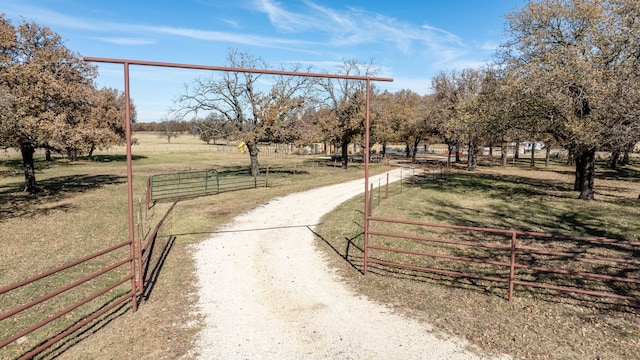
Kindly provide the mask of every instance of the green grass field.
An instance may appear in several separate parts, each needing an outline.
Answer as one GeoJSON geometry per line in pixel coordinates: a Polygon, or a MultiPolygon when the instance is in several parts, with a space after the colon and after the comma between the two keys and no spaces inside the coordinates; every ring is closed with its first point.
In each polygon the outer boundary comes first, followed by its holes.
{"type": "MultiPolygon", "coordinates": [[[[602,309],[569,299],[531,294],[509,303],[492,291],[481,291],[470,285],[438,280],[420,281],[375,275],[364,277],[327,244],[343,250],[345,237],[356,237],[361,216],[362,198],[346,204],[326,218],[320,231],[326,242],[318,241],[351,286],[359,292],[433,324],[439,330],[466,336],[475,344],[489,351],[506,350],[533,358],[550,358],[549,352],[559,353],[556,358],[578,358],[581,352],[602,353],[605,359],[618,354],[623,358],[640,357],[637,333],[639,329],[637,310],[614,311],[608,306],[602,309]]],[[[193,307],[197,303],[190,246],[202,240],[236,216],[279,195],[363,177],[363,165],[354,165],[345,171],[314,156],[301,156],[265,151],[259,155],[261,167],[270,169],[269,187],[239,191],[191,199],[179,203],[163,231],[159,246],[168,252],[154,285],[135,314],[125,305],[42,354],[41,358],[104,358],[107,349],[111,358],[172,359],[188,355],[199,327],[198,316],[193,307]]],[[[455,169],[441,179],[393,185],[390,198],[375,205],[375,212],[399,217],[454,224],[516,228],[524,230],[548,231],[638,240],[640,224],[637,198],[640,193],[640,169],[637,163],[614,172],[600,165],[596,185],[596,201],[587,203],[575,199],[578,195],[571,190],[573,169],[557,162],[548,169],[540,165],[532,170],[524,159],[506,168],[483,166],[473,173],[455,169]]],[[[96,153],[93,161],[68,162],[60,157],[49,163],[38,157],[35,174],[44,191],[35,195],[24,194],[20,159],[11,150],[0,155],[0,242],[3,246],[0,262],[0,288],[126,239],[128,228],[125,155],[123,147],[96,153]]],[[[156,134],[135,134],[139,145],[133,145],[134,192],[136,236],[146,234],[171,203],[162,201],[146,212],[144,197],[147,176],[160,173],[208,169],[228,170],[249,167],[248,155],[239,153],[235,146],[207,145],[187,135],[172,139],[170,145],[156,134]]],[[[97,284],[17,319],[8,319],[0,323],[0,338],[50,313],[97,284]]],[[[0,350],[0,358],[16,358],[60,330],[52,326],[0,350]]],[[[25,298],[43,290],[30,288],[9,297],[0,297],[0,312],[6,311],[25,298]]],[[[70,325],[101,306],[98,302],[61,320],[56,326],[70,325]]],[[[56,286],[82,274],[66,273],[50,281],[56,286]]],[[[375,164],[373,174],[389,168],[375,164]]]]}

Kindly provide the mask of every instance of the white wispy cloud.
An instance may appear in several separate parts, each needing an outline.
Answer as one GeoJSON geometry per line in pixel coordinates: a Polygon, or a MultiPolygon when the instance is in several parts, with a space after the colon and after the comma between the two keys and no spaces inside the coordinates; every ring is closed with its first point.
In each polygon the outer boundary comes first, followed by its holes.
{"type": "Polygon", "coordinates": [[[324,33],[330,40],[329,46],[340,47],[356,46],[365,44],[382,43],[391,43],[404,55],[419,53],[425,50],[438,50],[453,48],[461,49],[466,47],[459,37],[445,30],[433,27],[425,24],[421,25],[405,22],[380,14],[373,13],[363,9],[353,7],[349,7],[341,11],[317,4],[308,0],[303,3],[307,6],[300,12],[289,11],[279,2],[272,0],[255,0],[252,4],[254,8],[265,13],[274,27],[281,30],[304,32],[313,32],[324,33]]]}
{"type": "Polygon", "coordinates": [[[83,30],[97,30],[101,27],[98,23],[91,21],[63,14],[38,7],[26,5],[14,1],[7,4],[3,4],[2,8],[0,12],[15,17],[23,17],[27,21],[33,21],[45,24],[83,30]],[[27,16],[23,15],[25,14],[30,14],[27,16]]]}
{"type": "Polygon", "coordinates": [[[219,20],[230,26],[236,29],[238,29],[240,28],[240,24],[236,20],[229,18],[223,18],[219,20]]]}
{"type": "Polygon", "coordinates": [[[187,28],[129,23],[124,23],[95,20],[87,20],[32,6],[9,6],[9,8],[0,10],[12,16],[22,16],[22,14],[30,14],[26,20],[31,20],[51,26],[90,31],[97,33],[120,33],[125,36],[93,36],[97,40],[124,45],[140,45],[156,43],[159,41],[139,36],[142,35],[150,36],[160,34],[177,36],[191,39],[215,42],[230,43],[248,46],[275,48],[310,53],[318,53],[312,49],[315,44],[309,41],[297,40],[285,37],[277,37],[263,36],[237,32],[230,32],[216,31],[193,28],[187,28]],[[131,34],[136,36],[127,36],[131,34]]]}
{"type": "Polygon", "coordinates": [[[253,3],[255,9],[264,13],[267,15],[272,25],[277,28],[284,31],[293,32],[301,31],[306,29],[313,28],[317,26],[315,18],[304,14],[296,13],[285,10],[279,3],[269,0],[255,0],[253,3]]]}
{"type": "Polygon", "coordinates": [[[94,39],[104,42],[119,45],[135,46],[144,45],[149,45],[156,44],[158,40],[146,38],[141,38],[119,37],[98,37],[94,39]]]}

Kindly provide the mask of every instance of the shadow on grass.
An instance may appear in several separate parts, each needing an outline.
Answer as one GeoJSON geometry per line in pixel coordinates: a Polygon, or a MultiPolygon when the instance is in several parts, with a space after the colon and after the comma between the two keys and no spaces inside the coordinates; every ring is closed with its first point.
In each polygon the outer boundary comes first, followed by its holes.
{"type": "Polygon", "coordinates": [[[0,218],[0,222],[6,219],[14,217],[33,217],[39,215],[46,214],[51,211],[57,210],[61,210],[65,211],[70,209],[72,205],[66,204],[58,204],[50,205],[50,203],[70,198],[77,194],[104,187],[108,185],[121,184],[127,181],[125,177],[113,175],[92,175],[82,174],[57,177],[41,180],[38,185],[44,190],[35,194],[30,194],[23,192],[23,183],[12,183],[0,186],[0,218]]]}
{"type": "MultiPolygon", "coordinates": [[[[637,233],[637,223],[624,220],[619,224],[611,224],[611,218],[602,217],[601,206],[595,207],[576,199],[571,184],[561,181],[513,175],[484,174],[475,172],[452,172],[442,178],[426,175],[406,182],[403,186],[433,191],[437,195],[425,197],[425,202],[409,212],[417,218],[429,218],[429,222],[436,223],[484,228],[488,227],[551,233],[558,235],[570,235],[578,233],[582,236],[603,237],[622,241],[618,243],[599,244],[597,248],[611,256],[635,259],[640,258],[640,248],[625,244],[625,234],[637,233]],[[480,207],[464,206],[467,199],[480,198],[480,207]]],[[[505,299],[508,295],[508,287],[504,283],[401,268],[375,263],[369,265],[368,272],[383,276],[382,282],[392,282],[394,288],[399,280],[418,284],[422,283],[489,294],[505,299]]],[[[596,297],[569,292],[560,292],[517,285],[516,297],[533,298],[552,303],[573,303],[593,309],[634,313],[640,312],[640,302],[611,300],[605,297],[596,297]]],[[[601,281],[587,280],[568,276],[536,271],[525,275],[533,277],[535,282],[577,288],[592,289],[640,299],[637,284],[611,280],[601,281]]],[[[362,235],[361,231],[355,237],[339,236],[331,240],[320,234],[315,234],[357,272],[363,273],[363,248],[354,245],[354,240],[362,235]]],[[[551,250],[555,245],[577,255],[550,260],[580,267],[580,257],[596,247],[591,241],[577,239],[569,241],[556,239],[541,241],[543,249],[551,250]]],[[[637,279],[638,272],[637,266],[618,266],[607,264],[600,266],[595,263],[589,272],[608,275],[612,278],[626,278],[637,279]]],[[[489,254],[477,254],[472,258],[487,261],[496,261],[496,257],[489,254]]],[[[477,233],[469,235],[468,242],[484,242],[483,235],[477,233]]],[[[504,274],[490,269],[480,275],[505,278],[504,274]]],[[[455,270],[473,274],[476,272],[456,266],[455,270]]],[[[467,253],[457,252],[453,256],[470,257],[467,253]]],[[[624,206],[615,198],[612,203],[624,206]]],[[[618,188],[608,190],[621,192],[618,188]]],[[[390,259],[377,259],[385,262],[390,259]]]]}
{"type": "MultiPolygon", "coordinates": [[[[126,154],[102,154],[98,155],[93,155],[90,159],[86,157],[85,161],[104,162],[126,162],[127,158],[126,159],[126,154]]],[[[146,156],[140,155],[136,155],[132,154],[132,161],[135,161],[148,158],[146,156]]]]}
{"type": "MultiPolygon", "coordinates": [[[[414,210],[418,218],[433,218],[433,222],[464,226],[489,227],[527,231],[538,231],[564,235],[577,234],[581,236],[602,237],[620,240],[626,240],[622,234],[634,233],[636,224],[628,222],[613,224],[609,213],[599,207],[594,207],[577,199],[576,193],[572,189],[572,185],[563,181],[506,175],[456,172],[439,179],[417,177],[414,181],[408,182],[403,186],[435,191],[443,196],[429,198],[423,206],[414,210]],[[470,197],[483,197],[489,199],[489,204],[479,209],[462,205],[459,199],[466,194],[470,197]]],[[[619,206],[637,207],[637,203],[627,198],[623,199],[613,196],[608,196],[606,201],[619,206]]],[[[613,188],[609,191],[620,192],[624,189],[613,188]]]]}
{"type": "MultiPolygon", "coordinates": [[[[116,319],[130,312],[132,304],[128,301],[124,301],[113,309],[107,312],[92,322],[82,327],[77,331],[55,343],[50,347],[42,351],[39,356],[45,358],[55,358],[59,356],[88,337],[97,333],[116,319]]],[[[175,243],[176,237],[172,235],[157,238],[152,241],[148,249],[147,260],[143,267],[143,287],[142,292],[138,295],[137,300],[139,304],[149,299],[157,282],[162,269],[169,254],[175,243]],[[158,252],[157,257],[153,254],[158,252]],[[163,239],[167,241],[158,241],[163,239]]],[[[122,294],[108,299],[91,313],[69,325],[67,329],[71,328],[110,305],[114,301],[122,296],[122,294]]],[[[51,339],[45,339],[28,350],[25,354],[35,349],[51,339]]]]}
{"type": "MultiPolygon", "coordinates": [[[[37,357],[45,359],[52,359],[57,358],[63,354],[63,353],[87,338],[97,333],[106,327],[112,322],[118,318],[130,312],[131,308],[129,302],[123,302],[97,319],[83,327],[82,327],[76,332],[66,337],[55,343],[50,347],[43,350],[37,357]]],[[[98,312],[110,304],[109,301],[87,316],[88,317],[98,312]]],[[[50,339],[46,339],[32,348],[30,351],[47,342],[50,339]]],[[[84,320],[84,318],[77,320],[75,324],[68,327],[70,328],[84,320]]]]}
{"type": "MultiPolygon", "coordinates": [[[[391,265],[381,264],[374,261],[389,261],[391,260],[372,255],[368,268],[368,273],[374,276],[381,276],[375,283],[381,282],[388,285],[370,285],[394,288],[396,295],[400,295],[404,290],[411,292],[412,287],[419,284],[466,291],[481,295],[493,296],[508,301],[509,288],[507,282],[498,282],[463,276],[455,276],[435,271],[428,271],[398,267],[391,265]]],[[[635,284],[610,281],[601,281],[598,285],[607,287],[609,293],[627,296],[636,297],[639,301],[622,301],[605,297],[592,296],[571,292],[559,291],[516,285],[514,297],[528,298],[548,303],[563,304],[571,303],[575,305],[589,308],[596,311],[640,314],[640,295],[635,284]]],[[[343,237],[339,240],[332,240],[314,231],[317,237],[351,267],[357,271],[360,275],[364,274],[364,250],[353,241],[359,238],[362,243],[362,233],[352,237],[343,237]]],[[[550,274],[543,272],[534,272],[538,282],[576,288],[587,288],[598,284],[598,280],[587,280],[582,283],[580,279],[571,279],[564,275],[550,274]]],[[[637,276],[637,269],[617,270],[607,267],[594,272],[613,276],[633,278],[637,276]]],[[[467,270],[461,272],[507,279],[509,274],[488,272],[482,272],[467,270]]],[[[451,271],[461,271],[461,269],[444,269],[441,265],[433,268],[451,271]]],[[[526,275],[521,273],[517,278],[526,275]]],[[[483,260],[496,260],[492,258],[483,260]]]]}
{"type": "Polygon", "coordinates": [[[175,243],[176,237],[175,235],[161,237],[159,236],[151,240],[150,246],[146,249],[147,253],[143,255],[146,259],[143,266],[142,271],[143,290],[139,297],[139,301],[147,301],[150,297],[157,282],[161,271],[168,256],[175,243]],[[154,253],[159,251],[159,255],[155,258],[154,253]],[[158,240],[161,239],[165,239],[164,243],[158,240]]]}
{"type": "Polygon", "coordinates": [[[600,170],[596,176],[596,180],[616,180],[621,181],[640,182],[640,171],[630,166],[623,167],[617,167],[614,169],[606,168],[602,168],[602,172],[600,170]]]}

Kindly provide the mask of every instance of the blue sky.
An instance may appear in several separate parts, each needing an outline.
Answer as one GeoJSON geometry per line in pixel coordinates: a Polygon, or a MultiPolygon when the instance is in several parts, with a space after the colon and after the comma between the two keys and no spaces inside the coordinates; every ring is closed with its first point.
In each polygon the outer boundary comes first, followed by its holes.
{"type": "MultiPolygon", "coordinates": [[[[379,87],[391,90],[410,89],[421,94],[430,92],[430,79],[439,72],[478,66],[492,59],[496,46],[504,40],[504,15],[523,5],[523,0],[356,0],[279,0],[192,0],[154,1],[13,0],[3,2],[0,9],[17,26],[23,19],[47,26],[62,36],[67,47],[85,56],[224,66],[228,48],[234,48],[261,58],[274,68],[283,63],[300,63],[314,66],[314,71],[331,71],[346,60],[372,61],[380,70],[377,76],[394,78],[394,83],[377,83],[379,87]]],[[[138,109],[138,122],[158,121],[165,118],[175,96],[183,92],[183,84],[197,77],[210,74],[196,71],[132,66],[131,71],[131,95],[138,109]]],[[[123,89],[122,65],[99,64],[100,75],[96,80],[99,85],[123,89]]]]}

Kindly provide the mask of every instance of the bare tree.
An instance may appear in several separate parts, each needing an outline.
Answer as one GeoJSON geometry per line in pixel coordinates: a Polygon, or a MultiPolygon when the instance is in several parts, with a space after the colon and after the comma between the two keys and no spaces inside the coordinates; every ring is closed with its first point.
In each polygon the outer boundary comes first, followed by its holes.
{"type": "MultiPolygon", "coordinates": [[[[249,153],[251,173],[255,176],[259,174],[258,151],[257,144],[264,139],[277,138],[289,133],[287,129],[292,119],[298,117],[294,114],[302,108],[303,99],[298,93],[303,90],[308,79],[300,77],[276,77],[275,84],[270,90],[264,90],[259,81],[270,82],[266,75],[244,72],[225,72],[219,77],[213,77],[206,79],[196,79],[190,84],[185,85],[185,94],[180,96],[176,100],[177,107],[176,111],[184,115],[188,113],[197,113],[202,111],[216,113],[226,122],[233,125],[237,131],[233,133],[233,139],[244,143],[249,153]]],[[[267,68],[264,61],[249,54],[230,49],[227,56],[227,65],[232,68],[261,69],[267,68]]],[[[291,71],[297,71],[301,68],[297,66],[291,71]]]]}
{"type": "Polygon", "coordinates": [[[200,140],[204,141],[208,144],[213,141],[214,145],[219,140],[227,140],[233,137],[236,130],[234,125],[226,121],[217,113],[212,113],[203,119],[193,121],[192,129],[194,136],[198,136],[200,140]]]}
{"type": "Polygon", "coordinates": [[[171,139],[178,137],[179,133],[179,121],[174,119],[170,120],[165,118],[160,123],[160,138],[166,139],[168,143],[171,143],[171,139]]]}

